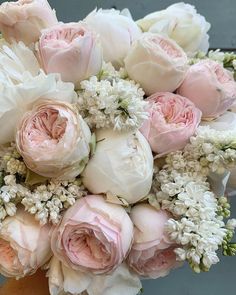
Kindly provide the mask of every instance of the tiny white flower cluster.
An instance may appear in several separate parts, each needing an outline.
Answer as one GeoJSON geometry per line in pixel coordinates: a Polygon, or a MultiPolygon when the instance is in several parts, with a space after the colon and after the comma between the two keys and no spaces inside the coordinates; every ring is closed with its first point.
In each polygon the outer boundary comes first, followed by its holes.
{"type": "Polygon", "coordinates": [[[112,127],[118,130],[130,130],[139,128],[147,117],[147,113],[145,111],[145,107],[146,103],[143,99],[144,93],[142,89],[134,81],[126,80],[121,77],[125,77],[125,73],[113,71],[111,64],[108,69],[106,67],[101,74],[97,76],[93,76],[88,80],[81,82],[81,89],[78,93],[78,102],[77,104],[79,111],[87,123],[91,128],[101,128],[112,127]],[[105,76],[106,80],[103,80],[105,76]]]}

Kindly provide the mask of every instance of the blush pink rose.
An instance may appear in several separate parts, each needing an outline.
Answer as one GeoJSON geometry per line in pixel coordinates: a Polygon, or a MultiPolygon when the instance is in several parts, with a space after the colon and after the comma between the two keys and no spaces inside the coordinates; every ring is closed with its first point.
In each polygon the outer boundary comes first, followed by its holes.
{"type": "Polygon", "coordinates": [[[34,273],[49,260],[52,255],[50,245],[50,237],[49,233],[51,229],[49,225],[40,226],[40,224],[35,220],[34,216],[24,211],[23,209],[19,209],[15,216],[6,218],[3,222],[0,232],[0,273],[7,277],[15,277],[20,278],[34,273]]]}
{"type": "Polygon", "coordinates": [[[20,0],[15,2],[5,2],[1,4],[0,9],[0,30],[2,33],[4,38],[9,42],[13,40],[19,41],[23,41],[27,45],[37,41],[41,35],[40,31],[44,29],[54,25],[58,22],[56,16],[55,11],[51,9],[51,8],[47,0],[20,0]]]}
{"type": "Polygon", "coordinates": [[[158,93],[154,94],[147,99],[149,103],[147,109],[149,117],[143,124],[140,130],[143,135],[145,136],[149,143],[153,152],[157,153],[161,156],[174,151],[182,149],[188,143],[189,139],[195,132],[201,120],[201,111],[195,107],[193,103],[186,98],[175,94],[166,92],[167,93],[158,93]]]}
{"type": "Polygon", "coordinates": [[[96,274],[103,274],[111,271],[121,264],[126,257],[130,248],[133,237],[133,225],[125,209],[118,205],[107,203],[101,196],[95,195],[90,195],[77,201],[65,214],[60,224],[55,229],[52,235],[51,246],[55,256],[67,266],[75,270],[86,271],[96,274]]]}
{"type": "Polygon", "coordinates": [[[165,225],[169,218],[170,218],[166,212],[162,210],[158,211],[153,207],[147,204],[140,204],[132,208],[131,213],[131,218],[134,224],[134,242],[128,257],[127,262],[132,269],[141,276],[154,279],[165,276],[169,273],[170,270],[178,266],[180,264],[176,260],[176,254],[174,253],[175,245],[170,242],[164,231],[165,225]]]}
{"type": "Polygon", "coordinates": [[[217,117],[222,114],[234,104],[236,100],[236,83],[234,80],[233,74],[228,70],[224,69],[222,65],[214,61],[210,60],[203,60],[194,65],[190,67],[182,84],[176,92],[181,95],[186,97],[192,101],[202,112],[203,118],[213,118],[217,117]]]}
{"type": "Polygon", "coordinates": [[[39,59],[46,73],[60,73],[63,81],[68,82],[73,82],[77,87],[81,81],[90,77],[90,76],[98,74],[102,66],[102,50],[101,43],[96,33],[88,28],[85,23],[80,22],[78,23],[69,23],[65,24],[61,23],[42,32],[42,35],[39,42],[39,59]]]}

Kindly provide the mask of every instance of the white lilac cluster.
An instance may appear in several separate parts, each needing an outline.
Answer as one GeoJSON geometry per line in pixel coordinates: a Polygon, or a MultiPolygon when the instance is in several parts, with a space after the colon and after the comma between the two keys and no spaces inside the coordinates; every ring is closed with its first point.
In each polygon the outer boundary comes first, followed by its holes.
{"type": "MultiPolygon", "coordinates": [[[[160,169],[156,168],[153,184],[153,193],[149,198],[149,203],[157,208],[159,208],[169,211],[173,217],[168,222],[166,230],[171,239],[181,246],[175,250],[179,260],[187,260],[195,272],[208,271],[212,264],[218,263],[219,259],[216,252],[220,246],[225,245],[225,251],[232,251],[225,240],[229,230],[222,219],[227,215],[229,210],[223,211],[225,200],[217,199],[210,186],[207,180],[207,176],[212,172],[222,173],[232,165],[236,161],[235,134],[230,131],[221,132],[205,127],[199,127],[196,136],[192,137],[190,143],[185,147],[183,151],[179,151],[169,154],[166,159],[166,164],[160,169]],[[225,215],[221,212],[228,212],[225,215]]],[[[235,226],[232,220],[227,223],[235,226]]]]}
{"type": "Polygon", "coordinates": [[[89,80],[81,81],[81,89],[78,93],[78,104],[77,104],[79,111],[90,128],[109,128],[111,127],[117,130],[133,130],[139,128],[147,117],[147,114],[144,110],[146,103],[143,99],[144,93],[142,89],[133,81],[129,80],[125,80],[125,73],[122,69],[118,72],[109,64],[102,69],[98,76],[92,76],[89,80]]]}

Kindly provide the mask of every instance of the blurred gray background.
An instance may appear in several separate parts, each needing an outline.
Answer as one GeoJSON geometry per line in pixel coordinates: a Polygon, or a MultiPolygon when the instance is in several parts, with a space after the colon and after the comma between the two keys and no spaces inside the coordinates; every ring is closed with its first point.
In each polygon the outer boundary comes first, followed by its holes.
{"type": "MultiPolygon", "coordinates": [[[[220,263],[213,267],[209,273],[194,274],[187,265],[179,269],[174,271],[167,277],[156,280],[147,280],[143,282],[144,291],[143,295],[209,295],[236,294],[236,289],[235,285],[236,279],[236,257],[222,257],[220,263]]],[[[81,20],[92,10],[96,7],[100,8],[110,8],[114,6],[119,9],[127,7],[131,10],[133,17],[136,19],[140,18],[147,14],[156,10],[160,10],[166,8],[167,6],[176,2],[172,0],[131,0],[129,1],[121,0],[49,0],[51,6],[57,10],[58,19],[65,22],[81,20]]],[[[195,5],[199,13],[203,14],[212,26],[210,32],[210,40],[211,48],[236,49],[236,0],[226,0],[222,1],[212,0],[189,0],[188,3],[195,5]]],[[[235,218],[236,216],[236,197],[231,201],[235,218]]],[[[13,294],[5,294],[8,295],[15,295],[13,294]]]]}

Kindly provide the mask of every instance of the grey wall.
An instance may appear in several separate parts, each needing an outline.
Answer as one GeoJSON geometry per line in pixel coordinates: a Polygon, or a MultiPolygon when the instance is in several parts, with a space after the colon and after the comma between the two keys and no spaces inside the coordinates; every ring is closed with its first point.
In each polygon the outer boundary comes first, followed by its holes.
{"type": "MultiPolygon", "coordinates": [[[[222,261],[218,264],[208,273],[198,275],[194,273],[186,266],[181,269],[172,272],[168,277],[156,280],[148,281],[144,281],[144,295],[209,295],[236,294],[235,279],[236,281],[236,257],[231,258],[227,257],[222,257],[222,261]]],[[[121,0],[49,0],[50,4],[57,10],[57,14],[59,19],[66,22],[79,20],[85,17],[90,11],[96,7],[109,8],[114,5],[120,9],[126,7],[130,8],[135,19],[140,18],[146,14],[154,10],[160,10],[175,2],[170,0],[131,0],[129,1],[121,0]]],[[[189,0],[188,2],[195,5],[200,13],[203,14],[212,25],[210,33],[211,47],[218,48],[236,48],[236,0],[194,0],[189,0]]],[[[236,196],[233,202],[235,216],[236,218],[236,196]]],[[[5,294],[12,295],[14,294],[5,294]]]]}

